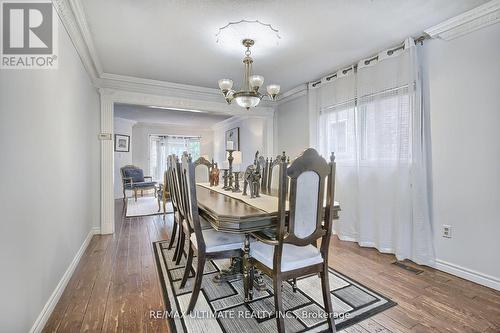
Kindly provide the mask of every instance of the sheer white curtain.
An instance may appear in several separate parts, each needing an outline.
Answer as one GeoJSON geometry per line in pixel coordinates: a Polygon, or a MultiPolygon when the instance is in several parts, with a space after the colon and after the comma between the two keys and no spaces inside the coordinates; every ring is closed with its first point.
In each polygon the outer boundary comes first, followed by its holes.
{"type": "Polygon", "coordinates": [[[150,135],[150,173],[155,181],[163,181],[163,176],[166,169],[166,159],[168,155],[173,154],[180,156],[185,152],[187,152],[192,155],[194,161],[196,159],[200,156],[200,149],[201,145],[200,141],[201,137],[193,137],[162,135],[150,135]]]}
{"type": "Polygon", "coordinates": [[[395,253],[398,259],[411,259],[418,263],[432,265],[434,258],[427,177],[427,154],[428,140],[424,110],[421,101],[421,88],[416,46],[409,38],[401,48],[382,52],[376,58],[360,60],[356,70],[352,68],[339,71],[317,89],[318,102],[320,110],[319,125],[319,148],[326,157],[331,151],[335,152],[337,159],[337,199],[341,202],[342,212],[335,228],[341,239],[356,241],[362,246],[375,247],[383,252],[395,253]]]}

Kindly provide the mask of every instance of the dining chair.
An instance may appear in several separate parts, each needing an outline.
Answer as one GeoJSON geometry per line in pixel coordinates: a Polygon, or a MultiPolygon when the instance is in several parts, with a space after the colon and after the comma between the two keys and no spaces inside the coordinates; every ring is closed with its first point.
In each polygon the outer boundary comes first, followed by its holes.
{"type": "Polygon", "coordinates": [[[176,172],[175,164],[179,162],[175,155],[169,155],[167,158],[167,167],[165,181],[165,185],[170,195],[171,200],[173,209],[174,217],[173,225],[170,240],[168,246],[169,251],[173,247],[174,241],[176,237],[178,229],[179,229],[182,222],[183,218],[180,213],[178,200],[179,200],[174,177],[175,177],[174,172],[176,172]]]}
{"type": "Polygon", "coordinates": [[[185,193],[184,200],[186,216],[185,224],[190,230],[189,247],[187,261],[180,287],[184,288],[191,271],[194,254],[198,257],[193,290],[187,310],[187,314],[191,313],[196,304],[201,287],[204,269],[205,264],[207,260],[241,257],[244,239],[243,235],[220,232],[213,229],[202,229],[202,219],[198,212],[198,207],[196,195],[196,188],[195,165],[192,161],[191,156],[182,156],[182,165],[180,181],[182,192],[185,193]]]}
{"type": "Polygon", "coordinates": [[[282,155],[277,155],[273,162],[272,157],[269,163],[268,182],[267,180],[268,186],[268,193],[273,195],[277,195],[279,188],[279,168],[281,161],[285,160],[286,162],[287,158],[285,152],[283,151],[282,155]]]}
{"type": "MultiPolygon", "coordinates": [[[[183,256],[187,256],[188,253],[185,250],[186,237],[190,237],[193,232],[193,230],[186,221],[187,210],[186,193],[181,181],[182,177],[181,176],[181,163],[176,157],[176,162],[174,165],[173,179],[175,184],[175,188],[178,200],[177,201],[179,210],[180,220],[179,229],[178,227],[179,234],[176,248],[174,252],[173,259],[177,265],[179,265],[183,256]]],[[[212,228],[209,222],[202,219],[201,223],[201,227],[203,230],[212,228]]],[[[206,165],[202,165],[202,168],[195,169],[194,176],[198,172],[204,173],[206,169],[206,165]]],[[[188,157],[188,153],[184,152],[182,157],[188,157]]]]}
{"type": "MultiPolygon", "coordinates": [[[[313,148],[307,149],[288,166],[288,162],[282,158],[279,164],[279,182],[277,240],[264,239],[258,234],[253,234],[258,241],[251,244],[250,251],[252,270],[248,275],[253,277],[253,269],[258,269],[273,278],[274,295],[277,325],[279,332],[285,332],[282,293],[281,288],[283,281],[294,280],[299,277],[320,274],[324,305],[328,318],[329,331],[335,332],[328,274],[328,252],[332,228],[332,220],[334,213],[334,187],[335,165],[333,152],[329,164],[313,148]],[[321,239],[321,245],[319,249],[311,244],[321,239]],[[324,205],[325,185],[327,189],[326,207],[324,205]],[[288,200],[289,209],[287,217],[286,205],[288,200]],[[289,194],[287,194],[287,185],[290,181],[289,194]]],[[[250,289],[253,282],[251,278],[249,283],[250,289]]]]}
{"type": "Polygon", "coordinates": [[[260,169],[261,179],[261,192],[267,192],[267,183],[269,164],[269,160],[267,159],[263,156],[259,156],[258,160],[260,169]]]}
{"type": "Polygon", "coordinates": [[[208,160],[204,157],[200,157],[194,162],[195,166],[195,172],[196,182],[199,183],[209,183],[210,181],[210,172],[213,166],[213,164],[208,160]]]}

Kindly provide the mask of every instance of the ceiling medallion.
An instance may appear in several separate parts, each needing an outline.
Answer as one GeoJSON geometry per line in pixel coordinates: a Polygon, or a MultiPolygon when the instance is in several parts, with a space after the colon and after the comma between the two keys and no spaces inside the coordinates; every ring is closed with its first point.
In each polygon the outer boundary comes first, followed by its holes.
{"type": "Polygon", "coordinates": [[[239,20],[241,21],[230,22],[224,26],[218,29],[218,31],[215,36],[217,44],[232,47],[236,45],[236,42],[240,42],[244,39],[252,39],[258,42],[259,45],[259,49],[267,49],[278,45],[281,39],[278,29],[274,28],[271,24],[261,22],[258,20],[239,20]]]}
{"type": "MultiPolygon", "coordinates": [[[[237,91],[233,90],[233,81],[230,79],[222,79],[218,81],[219,86],[223,95],[227,103],[231,104],[234,99],[238,105],[247,109],[247,110],[258,105],[264,96],[258,91],[264,82],[264,77],[261,75],[254,75],[252,69],[253,59],[250,57],[251,53],[250,49],[256,42],[252,39],[247,38],[242,40],[242,44],[246,47],[245,56],[243,59],[244,67],[244,75],[241,90],[237,91]]],[[[275,101],[280,90],[280,86],[276,84],[271,84],[267,86],[267,94],[271,100],[275,101]]]]}

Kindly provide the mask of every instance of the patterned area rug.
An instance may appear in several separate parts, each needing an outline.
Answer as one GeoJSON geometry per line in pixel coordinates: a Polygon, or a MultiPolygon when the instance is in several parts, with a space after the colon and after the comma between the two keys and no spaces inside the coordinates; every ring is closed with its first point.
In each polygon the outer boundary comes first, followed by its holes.
{"type": "MultiPolygon", "coordinates": [[[[150,196],[143,197],[138,197],[136,201],[133,197],[127,198],[126,203],[126,208],[125,217],[132,217],[147,216],[154,215],[163,214],[163,206],[164,205],[160,204],[160,211],[158,211],[158,202],[156,197],[150,196]]],[[[167,213],[173,212],[170,200],[166,205],[167,213]]]]}
{"type": "MultiPolygon", "coordinates": [[[[194,278],[194,270],[184,289],[180,289],[180,284],[185,265],[185,257],[177,267],[172,260],[174,249],[167,250],[168,242],[162,241],[153,243],[167,310],[162,313],[155,314],[155,318],[166,318],[172,332],[206,333],[227,332],[257,332],[268,333],[277,331],[274,313],[274,302],[272,280],[264,275],[265,291],[254,290],[254,299],[248,303],[243,302],[243,284],[240,279],[219,284],[214,283],[212,279],[219,271],[229,266],[229,260],[213,260],[206,263],[202,288],[193,314],[183,316],[190,299],[194,278]]],[[[344,275],[330,268],[330,281],[331,297],[335,315],[336,329],[340,330],[361,321],[395,305],[392,301],[344,275]]],[[[290,283],[283,283],[283,304],[284,302],[286,332],[327,332],[328,328],[326,322],[321,289],[320,278],[316,275],[298,279],[298,290],[295,294],[290,283]]],[[[195,257],[193,266],[197,267],[195,257]]]]}

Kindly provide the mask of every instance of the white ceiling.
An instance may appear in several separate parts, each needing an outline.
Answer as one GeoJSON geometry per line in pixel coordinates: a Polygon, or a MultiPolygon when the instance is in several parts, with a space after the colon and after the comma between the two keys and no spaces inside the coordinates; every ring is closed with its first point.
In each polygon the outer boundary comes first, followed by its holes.
{"type": "Polygon", "coordinates": [[[258,19],[279,29],[282,38],[280,45],[271,50],[259,50],[258,39],[253,49],[255,72],[264,75],[267,83],[280,83],[284,92],[302,83],[316,79],[335,70],[400,42],[409,36],[417,36],[425,29],[482,4],[488,0],[275,0],[257,0],[249,1],[237,0],[84,0],[83,5],[90,29],[104,72],[206,87],[217,88],[217,80],[226,77],[232,78],[238,86],[242,75],[243,48],[238,52],[230,52],[215,42],[215,35],[219,28],[231,21],[258,19]]]}
{"type": "Polygon", "coordinates": [[[120,118],[132,120],[137,122],[157,124],[165,124],[183,126],[198,127],[209,128],[215,124],[223,120],[228,119],[231,115],[182,111],[170,110],[154,108],[150,108],[145,106],[130,105],[124,104],[115,104],[114,109],[114,116],[120,118]]]}

